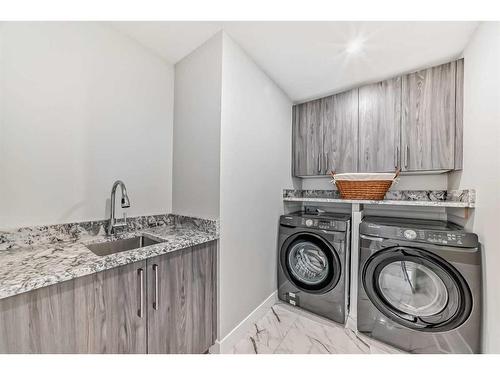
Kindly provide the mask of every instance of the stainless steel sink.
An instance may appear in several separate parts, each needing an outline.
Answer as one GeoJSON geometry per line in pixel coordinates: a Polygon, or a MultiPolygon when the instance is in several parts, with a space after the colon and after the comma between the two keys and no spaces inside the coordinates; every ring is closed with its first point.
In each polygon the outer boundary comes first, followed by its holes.
{"type": "Polygon", "coordinates": [[[156,244],[163,242],[143,235],[141,236],[135,237],[127,239],[122,239],[108,242],[92,244],[85,246],[95,254],[99,256],[104,256],[112,254],[130,250],[148,246],[156,244]]]}

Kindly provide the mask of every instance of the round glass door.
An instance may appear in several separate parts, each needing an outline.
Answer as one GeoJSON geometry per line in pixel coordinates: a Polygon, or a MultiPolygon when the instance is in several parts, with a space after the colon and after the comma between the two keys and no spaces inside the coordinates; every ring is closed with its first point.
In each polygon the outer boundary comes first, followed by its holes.
{"type": "Polygon", "coordinates": [[[305,291],[313,293],[322,293],[335,287],[340,277],[341,270],[340,261],[338,256],[332,245],[319,236],[309,233],[299,233],[289,238],[283,245],[281,252],[281,261],[282,267],[290,281],[298,288],[305,291]]]}
{"type": "Polygon", "coordinates": [[[288,253],[287,260],[288,268],[295,278],[308,285],[316,285],[322,283],[327,278],[330,266],[326,254],[320,247],[309,241],[301,241],[294,244],[288,253]]]}
{"type": "Polygon", "coordinates": [[[409,261],[397,261],[389,264],[382,269],[379,275],[378,280],[379,285],[382,296],[393,306],[397,309],[411,315],[422,316],[428,316],[437,314],[444,310],[448,301],[448,293],[445,284],[435,272],[423,265],[409,261]]]}
{"type": "Polygon", "coordinates": [[[421,249],[406,247],[393,247],[374,253],[366,262],[363,268],[362,275],[363,286],[367,295],[376,308],[387,317],[406,327],[422,331],[440,332],[455,328],[462,324],[468,317],[472,309],[472,296],[467,284],[464,279],[454,267],[439,256],[421,249]]]}

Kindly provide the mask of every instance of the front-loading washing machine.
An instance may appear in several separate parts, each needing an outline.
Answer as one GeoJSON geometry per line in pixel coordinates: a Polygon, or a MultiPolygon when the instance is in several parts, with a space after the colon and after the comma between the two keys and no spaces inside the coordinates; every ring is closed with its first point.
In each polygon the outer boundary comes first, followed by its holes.
{"type": "Polygon", "coordinates": [[[281,300],[342,324],[346,322],[348,308],[349,291],[350,239],[350,217],[346,215],[321,212],[298,212],[280,216],[278,250],[278,295],[281,300]]]}
{"type": "Polygon", "coordinates": [[[481,305],[481,257],[477,235],[466,231],[451,222],[400,218],[366,217],[360,225],[360,248],[357,309],[357,327],[359,332],[408,352],[415,353],[480,353],[481,305]]]}

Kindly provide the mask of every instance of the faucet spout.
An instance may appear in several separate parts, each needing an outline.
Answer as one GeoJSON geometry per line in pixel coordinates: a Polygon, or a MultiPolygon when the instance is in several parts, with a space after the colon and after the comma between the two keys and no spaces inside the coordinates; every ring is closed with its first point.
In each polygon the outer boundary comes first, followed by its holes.
{"type": "Polygon", "coordinates": [[[111,192],[111,206],[110,219],[107,228],[107,234],[110,235],[114,233],[116,227],[126,227],[126,220],[118,225],[115,218],[115,202],[116,190],[118,186],[120,186],[121,192],[121,207],[126,208],[130,207],[130,203],[125,185],[121,180],[116,180],[113,185],[111,192]]]}

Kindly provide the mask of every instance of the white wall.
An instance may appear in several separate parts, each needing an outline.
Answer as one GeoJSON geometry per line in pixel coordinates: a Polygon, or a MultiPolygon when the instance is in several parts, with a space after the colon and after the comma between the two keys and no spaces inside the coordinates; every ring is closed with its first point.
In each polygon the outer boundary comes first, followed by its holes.
{"type": "Polygon", "coordinates": [[[500,353],[500,300],[499,296],[500,274],[499,270],[500,262],[499,214],[500,210],[500,51],[500,22],[485,22],[480,25],[464,52],[464,158],[463,171],[454,173],[450,178],[450,188],[474,188],[477,192],[477,202],[471,218],[467,224],[468,228],[477,233],[482,244],[484,273],[483,278],[484,303],[483,350],[488,353],[500,353]]]}
{"type": "Polygon", "coordinates": [[[276,251],[278,219],[283,210],[282,188],[292,188],[291,169],[291,101],[227,35],[222,31],[175,65],[175,95],[173,181],[173,213],[220,219],[221,235],[219,246],[219,339],[223,338],[276,289],[276,251]]]}
{"type": "Polygon", "coordinates": [[[224,34],[223,40],[221,141],[220,219],[221,223],[219,299],[220,305],[220,339],[225,336],[276,289],[277,278],[276,274],[277,264],[276,246],[279,215],[283,213],[282,188],[293,188],[291,176],[291,101],[262,71],[230,37],[224,34]]]}
{"type": "Polygon", "coordinates": [[[218,33],[196,50],[175,65],[175,97],[173,173],[173,213],[208,218],[219,218],[220,154],[221,79],[222,53],[222,34],[218,33]]]}
{"type": "Polygon", "coordinates": [[[173,100],[173,68],[137,43],[106,26],[88,22],[5,22],[0,29],[0,227],[13,227],[25,225],[56,223],[105,218],[105,208],[113,181],[120,178],[127,184],[131,204],[128,214],[135,215],[167,212],[171,211],[171,187],[173,100]]]}

